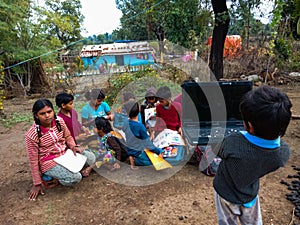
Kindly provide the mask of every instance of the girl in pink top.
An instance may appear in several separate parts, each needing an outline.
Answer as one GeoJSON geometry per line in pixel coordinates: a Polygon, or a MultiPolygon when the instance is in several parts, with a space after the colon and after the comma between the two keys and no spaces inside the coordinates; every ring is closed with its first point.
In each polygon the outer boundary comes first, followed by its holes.
{"type": "Polygon", "coordinates": [[[87,163],[91,164],[95,162],[95,156],[90,152],[82,150],[75,142],[63,119],[55,115],[52,103],[47,99],[39,99],[34,104],[32,110],[35,123],[30,127],[26,134],[26,147],[33,181],[33,185],[30,191],[29,200],[35,200],[40,193],[44,194],[42,187],[42,176],[43,174],[57,179],[63,185],[69,186],[79,182],[83,178],[80,172],[76,173],[72,173],[64,167],[56,163],[53,159],[62,155],[66,152],[67,149],[71,149],[74,153],[79,152],[87,156],[87,163]]]}
{"type": "Polygon", "coordinates": [[[60,109],[59,113],[58,111],[58,116],[62,118],[65,122],[71,134],[75,141],[79,134],[83,132],[87,134],[87,135],[90,133],[88,129],[81,124],[78,120],[78,116],[77,112],[73,109],[74,100],[74,96],[65,92],[60,92],[62,93],[57,94],[55,100],[56,104],[60,109]]]}

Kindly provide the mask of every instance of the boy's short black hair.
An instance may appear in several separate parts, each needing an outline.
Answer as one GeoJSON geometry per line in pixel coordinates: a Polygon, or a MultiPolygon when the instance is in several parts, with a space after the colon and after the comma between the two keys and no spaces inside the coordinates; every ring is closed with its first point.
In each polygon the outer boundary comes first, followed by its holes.
{"type": "Polygon", "coordinates": [[[167,100],[171,98],[171,93],[170,88],[166,86],[163,86],[159,88],[156,93],[156,97],[158,98],[165,99],[167,100]]]}
{"type": "Polygon", "coordinates": [[[96,127],[98,130],[102,130],[105,134],[108,133],[113,130],[111,125],[109,121],[103,117],[96,117],[95,119],[95,123],[96,127]]]}
{"type": "Polygon", "coordinates": [[[287,95],[279,90],[266,85],[265,85],[258,88],[247,93],[242,100],[240,105],[240,109],[242,117],[245,122],[246,126],[248,126],[247,122],[251,123],[254,129],[254,135],[264,139],[271,140],[278,138],[278,136],[284,136],[285,133],[290,121],[291,117],[291,110],[292,104],[289,99],[287,95]]]}
{"type": "Polygon", "coordinates": [[[133,100],[130,100],[124,104],[124,107],[129,117],[129,118],[133,118],[137,116],[138,116],[139,112],[139,106],[138,102],[137,102],[133,100]]]}
{"type": "Polygon", "coordinates": [[[68,104],[69,102],[74,100],[74,96],[71,94],[64,92],[60,92],[62,93],[58,93],[56,96],[55,101],[57,106],[61,108],[62,106],[62,104],[68,104]]]}
{"type": "Polygon", "coordinates": [[[124,92],[123,95],[123,101],[126,102],[130,100],[131,99],[135,99],[135,95],[133,93],[129,92],[124,92]]]}

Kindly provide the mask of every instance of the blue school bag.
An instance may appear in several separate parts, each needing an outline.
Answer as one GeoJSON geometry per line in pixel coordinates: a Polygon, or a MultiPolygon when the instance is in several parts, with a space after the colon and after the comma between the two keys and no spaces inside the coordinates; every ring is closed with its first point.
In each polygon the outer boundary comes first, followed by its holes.
{"type": "Polygon", "coordinates": [[[164,159],[168,162],[173,166],[179,165],[180,164],[186,162],[186,150],[185,146],[181,145],[177,146],[173,145],[175,146],[170,146],[166,148],[164,148],[164,152],[163,153],[164,159]],[[176,148],[176,155],[169,152],[168,148],[176,148]]]}

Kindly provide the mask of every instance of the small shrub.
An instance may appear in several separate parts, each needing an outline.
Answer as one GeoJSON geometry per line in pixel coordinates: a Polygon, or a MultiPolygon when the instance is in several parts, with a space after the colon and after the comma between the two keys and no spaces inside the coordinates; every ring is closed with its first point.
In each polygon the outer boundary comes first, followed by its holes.
{"type": "Polygon", "coordinates": [[[159,86],[163,86],[165,85],[169,87],[174,95],[175,96],[182,90],[178,88],[182,81],[187,79],[185,73],[174,67],[168,66],[170,65],[165,65],[162,71],[155,70],[149,66],[140,71],[134,72],[128,72],[114,75],[110,77],[108,81],[109,85],[106,102],[110,105],[116,104],[117,105],[121,103],[117,97],[121,90],[126,87],[126,90],[134,92],[137,98],[141,97],[143,99],[147,87],[154,86],[156,89],[159,86]]]}
{"type": "Polygon", "coordinates": [[[9,128],[13,127],[16,124],[22,122],[32,122],[33,120],[31,112],[26,112],[20,113],[22,112],[16,112],[10,115],[6,115],[6,118],[2,118],[0,119],[0,123],[3,124],[4,127],[9,128]]]}
{"type": "Polygon", "coordinates": [[[288,43],[287,41],[282,38],[280,38],[274,42],[275,46],[274,45],[277,54],[279,58],[280,59],[285,61],[289,59],[291,55],[291,47],[288,43]]]}

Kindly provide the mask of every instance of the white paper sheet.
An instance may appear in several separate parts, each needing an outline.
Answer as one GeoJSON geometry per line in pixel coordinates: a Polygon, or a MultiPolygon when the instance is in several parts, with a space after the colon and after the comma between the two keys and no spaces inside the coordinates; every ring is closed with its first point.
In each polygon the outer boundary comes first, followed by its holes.
{"type": "Polygon", "coordinates": [[[87,157],[81,154],[77,153],[76,152],[76,157],[74,154],[72,150],[68,149],[65,154],[61,156],[54,159],[55,162],[63,166],[70,171],[74,173],[76,173],[80,171],[86,163],[87,157]]]}

